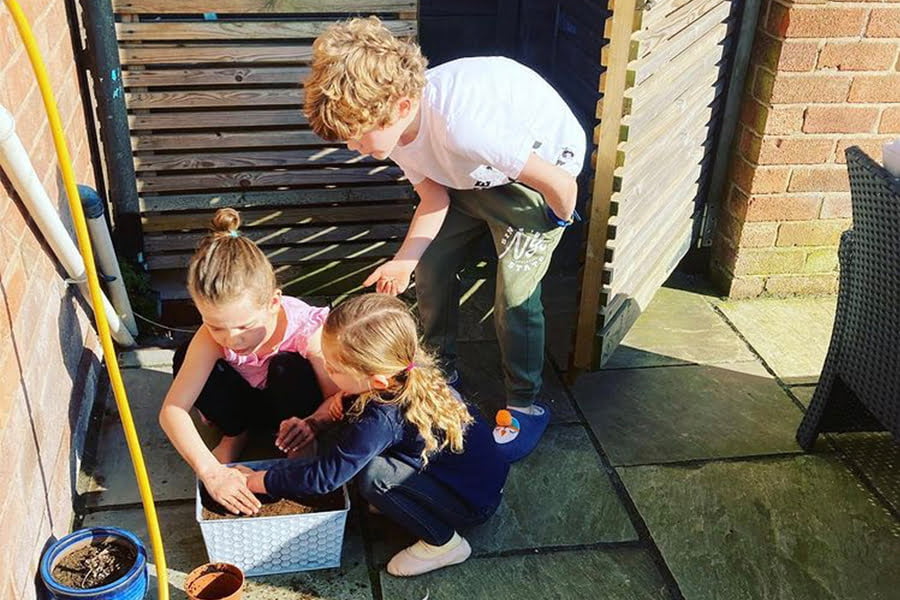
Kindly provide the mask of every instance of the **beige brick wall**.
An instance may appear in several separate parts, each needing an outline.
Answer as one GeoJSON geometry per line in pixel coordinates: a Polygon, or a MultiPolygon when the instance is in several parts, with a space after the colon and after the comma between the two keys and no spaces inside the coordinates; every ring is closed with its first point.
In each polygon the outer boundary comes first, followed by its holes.
{"type": "Polygon", "coordinates": [[[880,161],[883,144],[900,134],[900,3],[811,0],[763,0],[731,162],[729,184],[713,246],[712,274],[731,297],[831,293],[837,288],[837,248],[841,232],[852,224],[844,150],[856,144],[880,161]]]}
{"type": "MultiPolygon", "coordinates": [[[[97,339],[83,305],[64,282],[56,261],[4,174],[0,173],[0,380],[0,481],[4,482],[0,498],[0,598],[36,598],[35,576],[41,551],[52,536],[60,537],[71,530],[73,487],[80,450],[79,443],[101,374],[97,339]]],[[[51,199],[57,204],[65,222],[71,223],[42,102],[26,55],[7,9],[0,2],[0,103],[14,114],[18,132],[51,199]]],[[[79,183],[94,185],[64,1],[56,0],[32,0],[21,3],[31,23],[53,83],[79,183]]]]}

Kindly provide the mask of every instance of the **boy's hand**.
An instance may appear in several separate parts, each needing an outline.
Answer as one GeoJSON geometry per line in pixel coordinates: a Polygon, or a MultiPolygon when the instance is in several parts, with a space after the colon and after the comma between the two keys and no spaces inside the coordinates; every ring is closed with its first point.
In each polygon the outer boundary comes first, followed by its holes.
{"type": "Polygon", "coordinates": [[[261,502],[251,491],[247,484],[247,475],[237,468],[228,467],[223,465],[220,465],[199,477],[210,496],[217,502],[234,514],[244,514],[249,516],[256,514],[261,506],[261,502]]]}
{"type": "Polygon", "coordinates": [[[286,453],[291,453],[303,447],[315,438],[315,432],[312,426],[304,419],[297,417],[292,417],[281,422],[275,442],[276,446],[282,451],[286,453]]]}
{"type": "Polygon", "coordinates": [[[405,291],[409,286],[411,277],[416,265],[416,261],[408,260],[400,260],[394,259],[380,266],[367,277],[363,284],[364,288],[376,284],[376,292],[396,296],[405,291]]]}

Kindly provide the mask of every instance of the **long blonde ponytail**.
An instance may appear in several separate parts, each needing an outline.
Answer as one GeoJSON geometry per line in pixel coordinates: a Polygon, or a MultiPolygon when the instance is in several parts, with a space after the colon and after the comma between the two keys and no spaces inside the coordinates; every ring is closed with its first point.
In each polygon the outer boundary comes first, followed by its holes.
{"type": "Polygon", "coordinates": [[[375,401],[397,405],[402,411],[406,420],[415,425],[425,444],[422,457],[426,464],[430,456],[448,446],[452,452],[462,452],[465,429],[473,420],[465,405],[448,385],[433,356],[421,347],[415,321],[408,308],[401,300],[384,294],[366,294],[342,302],[330,312],[323,330],[323,341],[334,349],[333,355],[343,368],[364,376],[380,375],[389,376],[389,388],[380,393],[375,391],[362,394],[350,410],[351,416],[360,414],[368,402],[375,401]]]}

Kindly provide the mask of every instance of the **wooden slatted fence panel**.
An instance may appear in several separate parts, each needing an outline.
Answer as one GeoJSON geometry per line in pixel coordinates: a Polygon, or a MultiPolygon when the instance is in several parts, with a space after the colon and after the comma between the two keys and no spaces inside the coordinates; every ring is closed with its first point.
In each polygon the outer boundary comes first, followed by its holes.
{"type": "MultiPolygon", "coordinates": [[[[612,175],[612,191],[607,197],[609,220],[606,229],[594,226],[593,237],[605,236],[603,258],[584,270],[603,264],[601,277],[582,281],[582,310],[591,306],[591,297],[599,295],[593,340],[576,339],[575,367],[596,368],[605,362],[656,292],[691,246],[697,214],[708,182],[716,134],[727,83],[731,45],[735,36],[740,0],[662,0],[635,4],[633,17],[627,58],[621,44],[614,57],[605,51],[602,57],[622,95],[620,110],[610,115],[601,101],[597,115],[605,115],[595,135],[601,152],[615,157],[612,175]],[[619,61],[614,72],[610,60],[619,61]]],[[[619,1],[605,31],[628,29],[629,14],[620,14],[617,26],[613,21],[619,1]]],[[[601,78],[601,91],[609,95],[605,73],[601,78]]],[[[581,314],[582,325],[591,321],[581,314]]]]}
{"type": "Polygon", "coordinates": [[[168,0],[112,0],[140,204],[146,263],[168,299],[185,297],[184,288],[177,283],[214,210],[227,205],[241,210],[246,234],[257,242],[286,277],[287,293],[325,296],[357,287],[370,268],[389,258],[399,245],[413,209],[413,191],[393,164],[359,156],[336,143],[324,141],[311,131],[302,112],[304,79],[308,76],[312,41],[335,21],[358,15],[377,14],[395,35],[414,38],[418,33],[416,0],[227,0],[191,2],[168,0]],[[353,268],[340,266],[345,259],[353,268]]]}

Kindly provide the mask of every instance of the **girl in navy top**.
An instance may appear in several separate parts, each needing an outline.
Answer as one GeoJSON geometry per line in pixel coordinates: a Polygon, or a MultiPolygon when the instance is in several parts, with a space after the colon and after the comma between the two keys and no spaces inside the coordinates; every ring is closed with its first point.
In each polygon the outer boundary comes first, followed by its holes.
{"type": "Polygon", "coordinates": [[[362,496],[376,509],[416,535],[419,541],[395,555],[387,565],[387,572],[397,576],[411,576],[465,561],[472,552],[468,543],[457,530],[484,522],[497,510],[509,466],[498,454],[490,427],[448,386],[433,357],[421,347],[415,321],[403,301],[385,294],[367,294],[342,302],[327,316],[322,335],[322,350],[329,376],[341,389],[347,404],[346,426],[334,449],[309,461],[291,460],[265,471],[244,470],[251,491],[285,498],[331,492],[355,476],[362,496]]]}

